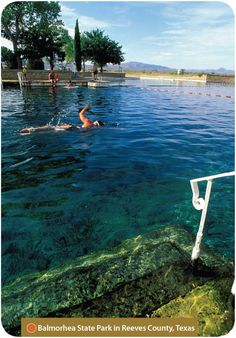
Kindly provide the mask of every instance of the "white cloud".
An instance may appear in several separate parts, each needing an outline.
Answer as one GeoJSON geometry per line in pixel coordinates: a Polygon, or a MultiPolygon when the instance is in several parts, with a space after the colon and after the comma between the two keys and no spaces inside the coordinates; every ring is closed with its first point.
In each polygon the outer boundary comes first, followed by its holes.
{"type": "Polygon", "coordinates": [[[163,37],[157,36],[152,35],[150,36],[146,36],[142,38],[141,37],[142,42],[148,45],[155,46],[164,47],[168,47],[170,44],[169,40],[165,39],[161,38],[163,37]]]}
{"type": "Polygon", "coordinates": [[[124,23],[120,22],[110,22],[103,20],[98,20],[98,19],[91,16],[82,15],[78,15],[75,9],[64,5],[65,4],[61,4],[62,21],[63,19],[65,26],[65,27],[69,32],[69,33],[73,38],[74,34],[74,30],[76,18],[77,20],[78,18],[79,26],[81,32],[94,29],[108,29],[112,27],[128,27],[131,23],[128,21],[124,23]]]}
{"type": "Polygon", "coordinates": [[[162,34],[175,35],[181,35],[186,34],[187,30],[186,32],[186,29],[178,29],[174,30],[167,30],[162,32],[162,34]]]}
{"type": "Polygon", "coordinates": [[[222,21],[226,21],[230,18],[233,19],[233,11],[229,6],[224,3],[217,2],[211,3],[213,2],[192,2],[190,6],[175,4],[177,5],[170,4],[165,7],[162,13],[163,17],[170,20],[169,23],[170,25],[174,24],[178,24],[182,22],[188,23],[191,25],[194,23],[198,24],[203,21],[205,24],[214,23],[218,24],[222,21]],[[175,20],[173,24],[173,19],[175,20]]]}
{"type": "Polygon", "coordinates": [[[102,29],[107,28],[111,25],[109,23],[104,21],[98,20],[92,17],[86,16],[79,16],[79,23],[82,31],[87,30],[88,30],[96,28],[100,28],[102,29]]]}
{"type": "MultiPolygon", "coordinates": [[[[98,20],[92,17],[84,16],[76,16],[76,19],[78,19],[80,32],[88,31],[94,29],[98,28],[100,29],[104,29],[109,27],[109,25],[107,22],[101,21],[98,20]]],[[[68,31],[70,36],[74,38],[75,20],[71,21],[71,19],[68,23],[68,21],[64,19],[65,27],[68,31]]]]}
{"type": "Polygon", "coordinates": [[[158,35],[147,36],[142,39],[143,43],[152,47],[154,53],[150,53],[150,61],[166,65],[170,62],[169,66],[185,68],[190,68],[193,63],[196,67],[216,68],[222,66],[232,68],[234,57],[234,28],[232,12],[228,6],[217,3],[215,6],[197,3],[199,4],[188,7],[179,7],[167,6],[165,12],[162,13],[164,17],[165,23],[163,30],[158,32],[158,35]],[[175,58],[170,56],[175,54],[175,58]]]}
{"type": "Polygon", "coordinates": [[[161,51],[160,56],[171,56],[174,54],[170,52],[162,52],[161,51]]]}
{"type": "Polygon", "coordinates": [[[66,18],[73,19],[77,19],[78,15],[77,17],[76,10],[63,4],[61,4],[61,8],[62,16],[66,18]]]}
{"type": "Polygon", "coordinates": [[[109,23],[105,21],[99,20],[93,17],[88,16],[78,15],[75,9],[70,7],[66,6],[63,4],[61,7],[62,18],[64,22],[67,27],[71,28],[75,26],[75,20],[78,19],[80,29],[84,31],[84,30],[88,30],[92,28],[107,28],[109,25],[109,23]]]}
{"type": "Polygon", "coordinates": [[[216,25],[218,26],[222,24],[227,22],[229,18],[230,15],[232,19],[232,11],[228,6],[220,4],[220,6],[216,3],[214,7],[212,5],[208,5],[203,3],[202,6],[196,6],[190,9],[190,8],[184,10],[183,13],[185,14],[187,21],[189,17],[190,21],[191,19],[191,25],[196,24],[198,25],[203,23],[209,25],[216,25]]]}

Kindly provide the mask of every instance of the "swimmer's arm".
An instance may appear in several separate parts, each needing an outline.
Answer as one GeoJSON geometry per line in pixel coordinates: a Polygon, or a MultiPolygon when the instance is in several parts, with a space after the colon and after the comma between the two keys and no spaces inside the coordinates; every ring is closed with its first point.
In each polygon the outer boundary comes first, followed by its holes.
{"type": "Polygon", "coordinates": [[[81,121],[85,123],[87,119],[88,121],[89,119],[88,118],[84,116],[85,112],[87,112],[90,108],[89,104],[88,106],[87,104],[79,113],[81,121]]]}
{"type": "Polygon", "coordinates": [[[84,115],[86,111],[87,112],[90,108],[89,104],[88,106],[87,104],[79,113],[80,118],[83,123],[84,123],[83,127],[91,126],[92,124],[92,122],[84,115]]]}

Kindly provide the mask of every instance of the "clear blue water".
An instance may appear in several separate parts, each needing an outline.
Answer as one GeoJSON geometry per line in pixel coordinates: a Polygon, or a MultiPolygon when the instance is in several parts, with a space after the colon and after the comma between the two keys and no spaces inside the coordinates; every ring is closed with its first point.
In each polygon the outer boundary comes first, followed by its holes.
{"type": "MultiPolygon", "coordinates": [[[[193,208],[191,201],[192,197],[189,179],[234,170],[234,100],[224,96],[235,94],[232,87],[215,87],[186,83],[179,86],[175,83],[146,80],[126,80],[122,86],[106,88],[91,88],[81,87],[70,89],[58,88],[54,91],[50,88],[20,90],[15,88],[2,90],[2,259],[3,283],[33,271],[40,271],[60,264],[80,255],[115,245],[128,238],[171,224],[177,227],[184,227],[196,235],[201,213],[193,208]],[[105,127],[86,130],[56,132],[52,131],[20,135],[19,130],[24,127],[63,123],[80,124],[77,112],[86,103],[92,104],[91,120],[99,119],[106,123],[105,127]],[[181,90],[190,91],[195,94],[181,94],[181,90]],[[223,97],[215,97],[220,93],[223,97]]],[[[232,177],[214,182],[211,198],[204,241],[232,259],[234,250],[234,181],[232,177]]],[[[202,185],[202,196],[206,188],[202,185]]]]}

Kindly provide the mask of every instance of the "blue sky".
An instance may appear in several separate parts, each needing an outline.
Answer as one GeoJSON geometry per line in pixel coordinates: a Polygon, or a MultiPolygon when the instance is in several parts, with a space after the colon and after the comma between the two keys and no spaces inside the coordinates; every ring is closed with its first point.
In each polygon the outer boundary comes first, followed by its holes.
{"type": "Polygon", "coordinates": [[[121,44],[125,53],[125,61],[137,61],[146,63],[157,64],[169,67],[195,69],[218,68],[222,67],[230,69],[234,69],[234,12],[225,2],[207,1],[176,1],[172,2],[168,1],[129,1],[60,1],[62,12],[62,18],[66,27],[73,37],[75,21],[78,17],[81,32],[98,28],[103,29],[107,35],[121,44]]]}
{"type": "Polygon", "coordinates": [[[138,2],[118,1],[105,2],[95,1],[61,1],[62,19],[73,37],[75,21],[78,17],[81,31],[91,30],[97,28],[103,29],[107,35],[121,44],[125,53],[125,61],[136,61],[172,67],[201,69],[206,68],[218,68],[222,67],[232,69],[234,68],[234,16],[233,11],[226,3],[211,1],[198,1],[194,2],[188,1],[177,2],[159,1],[142,1],[138,2]]]}

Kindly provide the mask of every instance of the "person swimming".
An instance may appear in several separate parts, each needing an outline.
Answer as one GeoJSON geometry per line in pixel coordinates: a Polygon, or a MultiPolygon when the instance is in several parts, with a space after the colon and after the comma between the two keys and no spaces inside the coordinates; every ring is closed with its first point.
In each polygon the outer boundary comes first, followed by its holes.
{"type": "Polygon", "coordinates": [[[86,105],[79,113],[80,120],[84,123],[83,124],[80,128],[80,126],[75,126],[67,124],[55,126],[45,125],[46,126],[36,127],[24,128],[20,130],[20,133],[24,134],[29,133],[36,131],[56,130],[57,131],[70,130],[74,129],[72,130],[83,128],[88,128],[95,127],[104,126],[104,123],[102,121],[96,120],[93,122],[88,118],[85,115],[85,114],[91,107],[88,105],[86,105]]]}
{"type": "Polygon", "coordinates": [[[67,87],[72,87],[73,85],[72,80],[69,80],[67,84],[67,87]]]}

